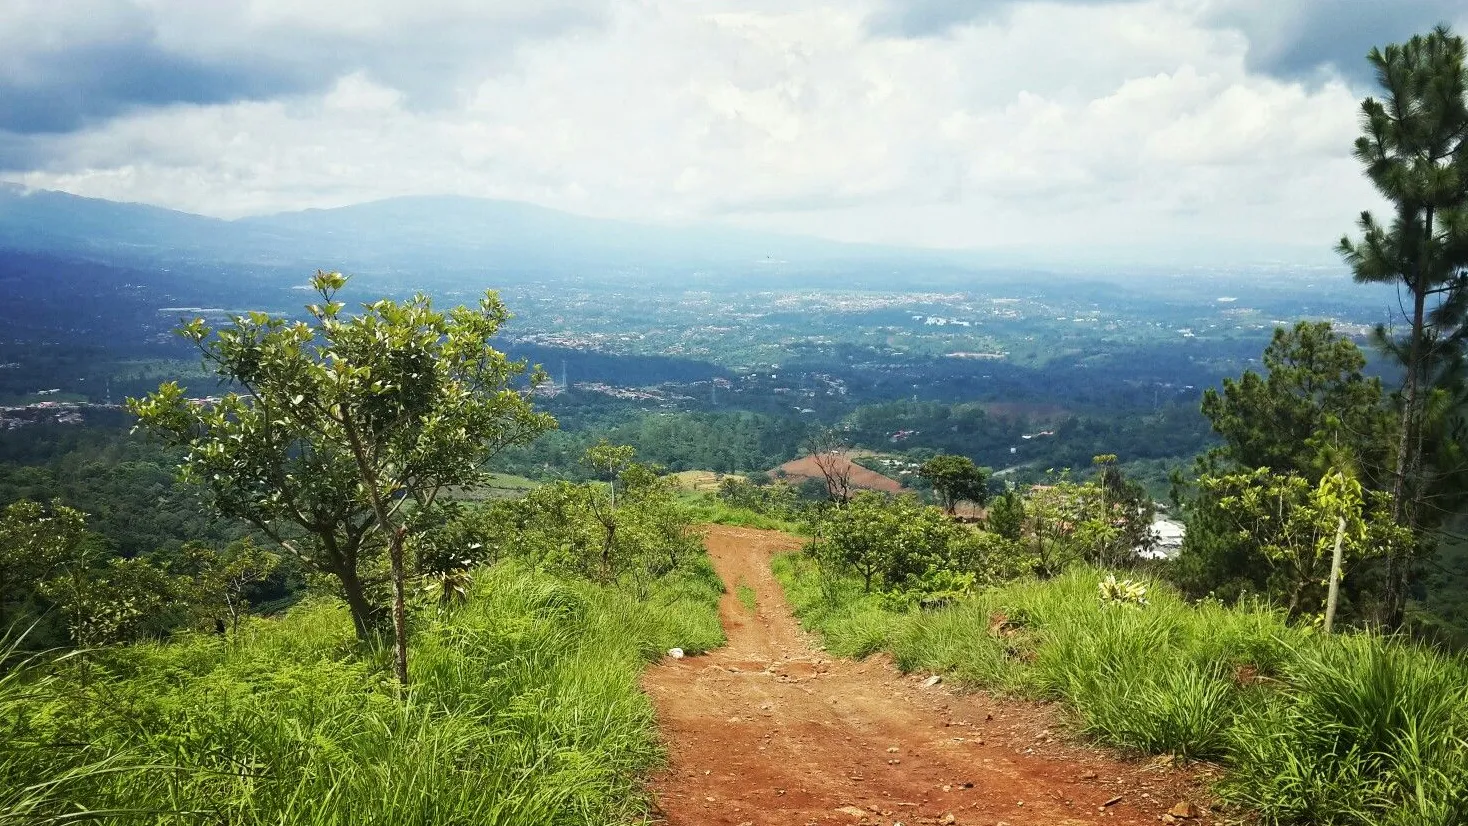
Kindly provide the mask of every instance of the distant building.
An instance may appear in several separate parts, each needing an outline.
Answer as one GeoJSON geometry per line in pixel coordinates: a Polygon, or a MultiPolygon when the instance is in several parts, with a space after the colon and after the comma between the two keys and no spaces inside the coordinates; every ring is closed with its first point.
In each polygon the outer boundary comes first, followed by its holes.
{"type": "Polygon", "coordinates": [[[1168,559],[1175,558],[1180,550],[1187,529],[1183,523],[1170,519],[1159,517],[1153,521],[1149,528],[1153,541],[1151,549],[1139,549],[1139,555],[1148,559],[1168,559]]]}

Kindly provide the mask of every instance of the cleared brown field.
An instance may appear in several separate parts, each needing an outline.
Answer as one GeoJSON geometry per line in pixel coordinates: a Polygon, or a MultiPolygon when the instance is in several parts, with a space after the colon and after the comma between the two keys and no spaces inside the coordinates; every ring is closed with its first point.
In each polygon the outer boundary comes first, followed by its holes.
{"type": "MultiPolygon", "coordinates": [[[[851,484],[855,488],[897,493],[904,490],[903,486],[896,480],[861,466],[844,457],[835,457],[837,461],[849,467],[851,484]]],[[[787,480],[798,484],[802,479],[809,478],[825,481],[814,456],[807,456],[783,464],[769,472],[770,477],[779,477],[782,470],[787,480]]]]}

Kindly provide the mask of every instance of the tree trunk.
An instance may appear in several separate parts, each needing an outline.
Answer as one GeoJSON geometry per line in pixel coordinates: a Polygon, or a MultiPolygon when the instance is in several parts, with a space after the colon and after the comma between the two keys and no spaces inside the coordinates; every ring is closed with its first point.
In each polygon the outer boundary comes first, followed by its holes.
{"type": "Polygon", "coordinates": [[[605,536],[601,557],[604,575],[609,579],[613,578],[612,550],[614,546],[616,527],[615,521],[604,522],[605,536]]]}
{"type": "Polygon", "coordinates": [[[408,684],[407,640],[405,594],[404,548],[406,528],[398,527],[392,534],[390,549],[390,559],[394,598],[393,604],[394,652],[395,673],[400,685],[404,686],[408,684]]]}
{"type": "Polygon", "coordinates": [[[378,622],[381,612],[367,600],[362,584],[354,567],[342,566],[335,571],[342,588],[344,598],[349,608],[358,639],[364,643],[376,637],[380,628],[378,622]]]}
{"type": "MultiPolygon", "coordinates": [[[[1413,285],[1414,301],[1413,316],[1406,370],[1407,374],[1402,422],[1394,473],[1392,513],[1393,520],[1397,525],[1416,531],[1409,501],[1409,473],[1414,464],[1414,442],[1419,426],[1419,404],[1422,353],[1421,348],[1425,322],[1425,287],[1419,274],[1413,285]]],[[[1392,548],[1386,558],[1385,589],[1382,610],[1382,622],[1390,630],[1400,626],[1404,609],[1406,560],[1400,558],[1397,550],[1392,548]]]]}

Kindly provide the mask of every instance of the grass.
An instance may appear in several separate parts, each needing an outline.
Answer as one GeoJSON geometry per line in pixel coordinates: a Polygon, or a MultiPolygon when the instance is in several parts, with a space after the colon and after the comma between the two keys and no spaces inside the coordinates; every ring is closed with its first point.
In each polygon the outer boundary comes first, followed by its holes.
{"type": "Polygon", "coordinates": [[[749,613],[753,614],[757,612],[757,599],[755,591],[746,583],[740,582],[736,588],[736,596],[738,600],[749,613]]]}
{"type": "Polygon", "coordinates": [[[399,698],[383,652],[362,658],[345,611],[334,601],[307,601],[278,620],[251,620],[235,638],[201,636],[14,666],[0,677],[0,825],[62,823],[78,817],[107,823],[326,824],[612,824],[639,820],[645,811],[640,780],[660,759],[652,709],[636,682],[646,663],[673,646],[695,653],[723,643],[716,606],[723,587],[705,558],[656,584],[644,600],[622,591],[546,576],[509,563],[479,572],[470,601],[442,616],[429,609],[419,614],[411,654],[411,691],[399,698]]]}
{"type": "Polygon", "coordinates": [[[761,513],[747,508],[733,506],[707,494],[685,494],[682,498],[682,503],[691,509],[693,520],[699,522],[768,530],[776,530],[799,535],[809,535],[809,527],[797,521],[761,513]]]}
{"type": "Polygon", "coordinates": [[[776,559],[775,570],[803,623],[822,633],[832,654],[857,657],[888,650],[902,669],[942,672],[963,683],[1018,696],[1061,700],[1079,727],[1098,741],[1138,752],[1217,761],[1229,769],[1218,790],[1226,800],[1258,813],[1265,823],[1416,824],[1439,826],[1468,823],[1468,662],[1402,641],[1367,635],[1326,636],[1284,624],[1281,614],[1261,605],[1188,604],[1164,584],[1147,581],[1149,604],[1141,608],[1102,605],[1096,590],[1103,572],[1081,568],[1049,582],[1023,581],[986,591],[939,611],[887,612],[878,596],[865,594],[856,578],[824,578],[813,563],[796,553],[776,559]]]}

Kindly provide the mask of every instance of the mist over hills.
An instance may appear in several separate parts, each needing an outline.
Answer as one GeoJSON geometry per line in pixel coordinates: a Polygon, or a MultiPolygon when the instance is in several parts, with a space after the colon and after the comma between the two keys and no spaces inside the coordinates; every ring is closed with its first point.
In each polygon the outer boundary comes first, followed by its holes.
{"type": "Polygon", "coordinates": [[[60,254],[131,264],[215,263],[248,267],[263,275],[278,270],[297,278],[303,269],[334,268],[377,276],[408,276],[433,288],[434,273],[449,277],[473,271],[505,282],[555,276],[687,274],[692,268],[758,276],[771,268],[816,274],[833,263],[878,265],[900,262],[946,266],[948,256],[928,251],[877,247],[714,227],[666,227],[587,217],[523,203],[454,196],[409,196],[331,209],[316,209],[226,220],[139,204],[117,202],[0,184],[0,247],[22,252],[60,254]]]}
{"type": "Polygon", "coordinates": [[[57,255],[128,266],[197,268],[201,277],[237,278],[241,270],[262,281],[292,280],[318,267],[353,272],[392,288],[454,289],[477,279],[502,284],[570,278],[617,282],[656,281],[698,286],[750,285],[791,286],[794,279],[812,286],[954,287],[977,278],[1023,280],[1056,274],[1072,278],[1131,279],[1212,269],[1240,274],[1294,272],[1311,276],[1344,274],[1324,244],[1279,249],[1271,259],[1231,259],[1226,243],[1181,239],[1173,249],[1144,249],[1119,242],[1105,247],[1077,249],[1059,243],[1041,248],[943,250],[858,244],[711,225],[668,226],[589,217],[525,203],[458,196],[406,196],[329,209],[313,209],[226,220],[141,204],[125,203],[0,183],[0,249],[57,255]]]}

